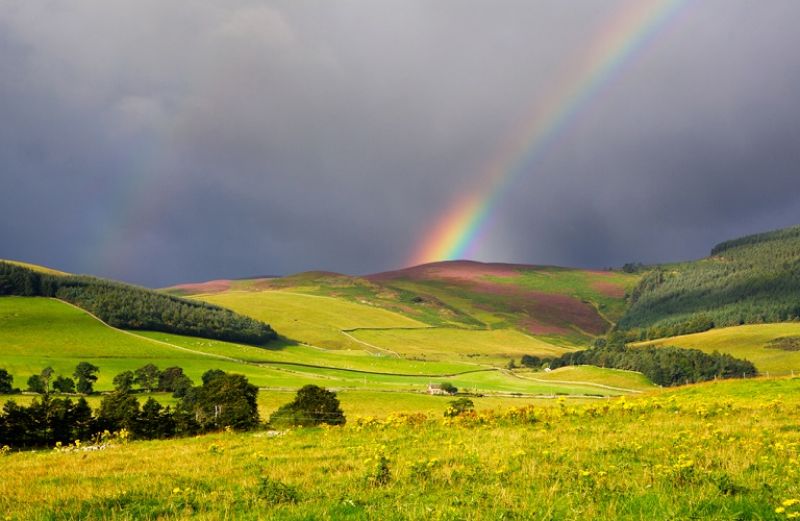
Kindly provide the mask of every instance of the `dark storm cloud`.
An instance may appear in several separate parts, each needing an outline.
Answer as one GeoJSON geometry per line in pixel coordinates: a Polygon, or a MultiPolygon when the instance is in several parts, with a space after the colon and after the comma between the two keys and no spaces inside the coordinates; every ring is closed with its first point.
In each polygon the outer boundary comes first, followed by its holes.
{"type": "MultiPolygon", "coordinates": [[[[13,0],[0,5],[0,255],[154,285],[218,277],[284,273],[316,268],[361,273],[400,267],[452,198],[476,179],[558,71],[586,46],[601,22],[624,2],[255,2],[77,0],[67,3],[13,0]]],[[[791,0],[759,3],[719,0],[691,3],[610,82],[535,165],[525,170],[498,206],[488,242],[478,255],[486,260],[604,266],[632,260],[657,261],[702,256],[714,242],[735,235],[797,223],[800,187],[800,61],[797,57],[799,4],[791,0]]]]}

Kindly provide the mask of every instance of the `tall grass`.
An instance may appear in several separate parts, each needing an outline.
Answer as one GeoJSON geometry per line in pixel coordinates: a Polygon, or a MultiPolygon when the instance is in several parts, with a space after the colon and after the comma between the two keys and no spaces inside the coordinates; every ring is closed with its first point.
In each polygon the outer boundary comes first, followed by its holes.
{"type": "Polygon", "coordinates": [[[800,499],[800,428],[796,422],[800,407],[800,379],[713,383],[645,396],[586,404],[554,401],[553,406],[485,412],[453,419],[412,415],[351,419],[345,427],[294,430],[280,433],[221,434],[181,440],[119,444],[100,451],[50,451],[4,455],[0,472],[0,518],[34,520],[57,519],[718,519],[786,519],[799,510],[793,500],[800,499]]]}

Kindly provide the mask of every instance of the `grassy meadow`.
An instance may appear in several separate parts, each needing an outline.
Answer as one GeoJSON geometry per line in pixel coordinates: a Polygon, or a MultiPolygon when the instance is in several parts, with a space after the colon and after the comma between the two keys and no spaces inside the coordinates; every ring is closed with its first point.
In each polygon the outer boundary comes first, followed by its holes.
{"type": "Polygon", "coordinates": [[[10,453],[0,456],[0,518],[11,520],[90,519],[120,520],[137,519],[432,519],[740,519],[785,520],[800,512],[800,378],[718,382],[624,398],[580,403],[556,401],[519,408],[505,408],[449,419],[438,414],[358,416],[344,406],[349,421],[345,427],[302,429],[279,432],[225,433],[171,441],[115,442],[103,450],[85,451],[81,449],[10,453]]]}
{"type": "Polygon", "coordinates": [[[337,298],[282,291],[263,291],[257,292],[234,291],[218,294],[200,295],[196,297],[266,322],[273,326],[283,336],[289,339],[328,349],[364,349],[368,347],[343,334],[342,330],[364,327],[394,328],[417,327],[426,327],[426,324],[397,313],[368,305],[360,304],[337,298]]]}
{"type": "Polygon", "coordinates": [[[454,328],[428,328],[424,329],[359,329],[348,332],[355,338],[367,344],[400,354],[406,357],[428,360],[456,359],[504,366],[513,358],[518,362],[524,354],[553,357],[558,356],[572,349],[558,346],[514,329],[475,330],[454,328]]]}

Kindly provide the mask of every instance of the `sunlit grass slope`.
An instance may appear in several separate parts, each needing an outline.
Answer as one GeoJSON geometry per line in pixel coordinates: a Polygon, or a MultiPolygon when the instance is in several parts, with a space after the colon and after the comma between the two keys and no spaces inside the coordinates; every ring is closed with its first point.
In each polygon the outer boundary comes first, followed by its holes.
{"type": "Polygon", "coordinates": [[[558,356],[569,350],[512,329],[475,330],[451,328],[430,328],[428,329],[363,329],[352,331],[351,335],[367,344],[396,352],[409,357],[433,360],[459,359],[480,362],[506,364],[511,358],[519,362],[521,355],[558,356]]]}
{"type": "Polygon", "coordinates": [[[573,366],[563,367],[549,372],[519,373],[523,376],[546,382],[571,382],[592,383],[602,386],[606,386],[637,391],[651,390],[654,386],[645,376],[637,372],[603,368],[586,366],[573,366]]]}
{"type": "Polygon", "coordinates": [[[508,410],[452,421],[440,417],[357,421],[345,406],[350,421],[342,428],[296,430],[273,436],[262,433],[212,435],[186,439],[119,444],[100,451],[13,453],[2,457],[0,515],[9,520],[91,519],[117,520],[130,519],[387,519],[562,519],[641,520],[646,519],[785,520],[800,509],[800,431],[795,420],[800,409],[800,378],[706,384],[637,398],[575,405],[568,402],[521,412],[508,410]]]}
{"type": "Polygon", "coordinates": [[[364,327],[383,327],[388,328],[425,327],[425,324],[394,312],[337,298],[317,296],[281,291],[263,291],[255,292],[234,291],[223,293],[197,296],[197,298],[225,307],[260,320],[267,320],[283,337],[329,349],[362,349],[366,347],[344,334],[342,330],[364,327]]]}
{"type": "Polygon", "coordinates": [[[68,275],[68,273],[54,269],[39,265],[18,261],[8,260],[4,259],[0,259],[0,261],[4,262],[29,269],[37,272],[52,275],[68,275]]]}
{"type": "MultiPolygon", "coordinates": [[[[665,345],[699,349],[705,352],[716,351],[751,361],[762,374],[768,372],[774,375],[800,373],[800,351],[790,351],[767,347],[771,341],[785,337],[800,337],[800,323],[789,322],[787,323],[747,325],[711,330],[700,333],[660,339],[648,343],[655,345],[665,345]]],[[[647,342],[634,345],[647,345],[647,342]]]]}

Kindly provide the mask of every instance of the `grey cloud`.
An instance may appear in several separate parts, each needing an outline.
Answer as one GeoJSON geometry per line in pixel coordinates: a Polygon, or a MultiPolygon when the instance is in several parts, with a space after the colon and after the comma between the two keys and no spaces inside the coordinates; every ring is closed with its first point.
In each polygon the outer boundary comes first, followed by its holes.
{"type": "MultiPolygon", "coordinates": [[[[585,49],[597,27],[625,2],[446,2],[176,1],[78,0],[64,4],[15,0],[0,6],[0,180],[4,187],[0,209],[0,255],[152,285],[202,279],[323,269],[362,273],[400,267],[459,191],[472,184],[560,71],[585,49]]],[[[486,244],[475,256],[487,260],[603,266],[634,260],[659,261],[702,256],[713,243],[733,235],[797,223],[800,147],[800,63],[796,27],[800,4],[787,0],[760,3],[714,0],[691,3],[622,69],[535,164],[526,166],[498,205],[486,244]]]]}

